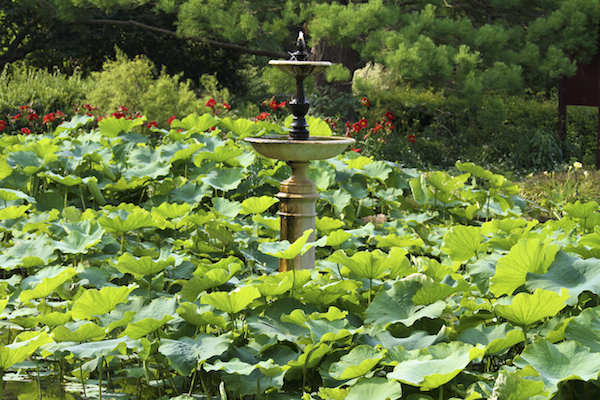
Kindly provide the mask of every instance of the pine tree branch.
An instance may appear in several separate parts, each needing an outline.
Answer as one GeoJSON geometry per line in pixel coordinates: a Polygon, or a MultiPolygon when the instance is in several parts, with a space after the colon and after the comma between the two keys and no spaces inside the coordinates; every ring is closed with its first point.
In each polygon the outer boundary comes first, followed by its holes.
{"type": "Polygon", "coordinates": [[[281,53],[265,49],[254,49],[236,44],[218,41],[202,37],[181,35],[176,32],[166,29],[156,27],[133,20],[129,20],[125,21],[121,20],[103,19],[74,20],[74,23],[89,24],[98,24],[124,26],[133,26],[166,35],[194,41],[202,42],[215,47],[236,51],[248,54],[271,57],[272,58],[282,58],[286,59],[290,56],[286,53],[281,53]]]}

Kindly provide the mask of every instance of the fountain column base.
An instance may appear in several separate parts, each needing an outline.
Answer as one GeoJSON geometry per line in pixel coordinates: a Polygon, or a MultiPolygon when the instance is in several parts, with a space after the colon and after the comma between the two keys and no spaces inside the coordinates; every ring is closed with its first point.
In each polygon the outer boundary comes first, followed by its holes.
{"type": "MultiPolygon", "coordinates": [[[[316,191],[316,184],[307,177],[307,173],[310,162],[306,161],[288,161],[288,165],[292,168],[292,173],[289,178],[281,182],[280,191],[276,196],[280,201],[280,209],[279,213],[281,220],[280,240],[286,240],[292,243],[304,234],[305,230],[312,229],[313,233],[309,236],[309,241],[315,241],[315,232],[316,202],[319,197],[316,191]]],[[[292,260],[284,259],[280,259],[279,267],[279,271],[283,272],[295,269],[311,269],[315,267],[315,249],[311,248],[303,255],[298,255],[292,260]]]]}

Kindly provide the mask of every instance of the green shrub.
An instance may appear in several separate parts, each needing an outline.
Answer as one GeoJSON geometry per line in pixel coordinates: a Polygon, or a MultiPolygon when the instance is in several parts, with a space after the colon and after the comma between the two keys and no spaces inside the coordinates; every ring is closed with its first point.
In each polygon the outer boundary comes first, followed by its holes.
{"type": "MultiPolygon", "coordinates": [[[[116,60],[105,61],[102,71],[91,74],[94,86],[87,97],[87,102],[99,108],[100,113],[110,114],[123,105],[144,115],[150,120],[157,121],[164,126],[169,117],[173,115],[181,116],[194,113],[201,114],[210,111],[206,104],[206,100],[199,99],[191,88],[191,81],[180,82],[181,75],[170,76],[163,70],[157,75],[153,62],[142,56],[129,60],[122,51],[117,51],[116,60]]],[[[212,85],[209,89],[209,96],[218,95],[214,79],[206,78],[204,82],[212,85]]],[[[227,91],[221,91],[221,96],[228,97],[227,91]]],[[[227,97],[220,100],[227,101],[227,97]]]]}
{"type": "Polygon", "coordinates": [[[13,116],[19,112],[19,107],[27,105],[41,115],[47,114],[58,110],[72,116],[74,105],[78,105],[89,91],[91,86],[89,80],[85,79],[78,73],[68,76],[56,71],[41,70],[22,64],[11,64],[4,67],[0,75],[0,120],[9,115],[13,116]]]}

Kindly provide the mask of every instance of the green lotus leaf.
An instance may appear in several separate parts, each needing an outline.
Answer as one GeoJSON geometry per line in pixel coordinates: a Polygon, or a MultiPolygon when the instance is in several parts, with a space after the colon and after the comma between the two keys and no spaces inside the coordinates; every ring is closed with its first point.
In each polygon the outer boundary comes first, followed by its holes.
{"type": "Polygon", "coordinates": [[[344,398],[344,400],[384,399],[393,400],[400,399],[402,395],[401,385],[397,382],[391,381],[387,379],[378,377],[372,377],[372,378],[360,380],[349,388],[347,394],[344,398]]]}
{"type": "Polygon", "coordinates": [[[35,322],[52,327],[63,325],[70,321],[71,317],[71,311],[67,312],[52,312],[46,315],[42,314],[38,315],[33,318],[35,322]]]}
{"type": "Polygon", "coordinates": [[[310,229],[305,231],[302,236],[292,243],[286,240],[274,242],[261,243],[259,246],[259,250],[265,254],[284,259],[293,259],[297,256],[305,253],[312,245],[306,243],[312,233],[312,229],[310,229]]]}
{"type": "Polygon", "coordinates": [[[16,151],[11,153],[6,159],[8,166],[16,170],[19,170],[28,175],[34,174],[42,169],[45,164],[44,159],[38,156],[32,151],[20,150],[22,151],[16,151]]]}
{"type": "MultiPolygon", "coordinates": [[[[101,241],[105,231],[100,227],[98,223],[94,222],[93,225],[97,226],[97,228],[89,230],[90,234],[76,230],[71,231],[63,238],[59,241],[53,241],[53,243],[57,249],[63,253],[76,254],[84,254],[88,253],[89,248],[97,244],[101,241]]],[[[89,224],[89,220],[85,222],[89,224]]]]}
{"type": "Polygon", "coordinates": [[[491,280],[490,291],[497,297],[507,294],[511,294],[520,286],[526,283],[526,276],[528,272],[539,274],[543,274],[547,272],[550,265],[554,260],[555,256],[559,249],[558,246],[547,244],[538,239],[522,239],[514,246],[513,246],[508,254],[497,261],[496,268],[496,273],[491,280]]]}
{"type": "Polygon", "coordinates": [[[387,247],[392,247],[409,248],[413,247],[421,248],[425,247],[423,240],[419,237],[415,237],[411,235],[407,235],[399,236],[395,234],[390,234],[385,236],[377,236],[376,239],[378,241],[377,246],[378,248],[387,247]]]}
{"type": "Polygon", "coordinates": [[[475,346],[479,344],[486,346],[485,351],[486,355],[499,353],[523,341],[523,331],[507,323],[502,323],[504,324],[487,326],[481,324],[475,327],[467,329],[460,333],[456,340],[464,343],[468,343],[475,346]]]}
{"type": "Polygon", "coordinates": [[[593,352],[600,353],[600,308],[596,307],[592,308],[586,308],[576,317],[569,321],[564,332],[565,339],[577,341],[592,350],[593,352]]]}
{"type": "Polygon", "coordinates": [[[71,310],[73,318],[80,319],[84,319],[92,316],[103,315],[113,310],[119,303],[123,303],[128,301],[128,296],[137,286],[123,286],[119,287],[105,287],[99,290],[91,289],[84,292],[82,296],[77,299],[73,304],[71,310]]]}
{"type": "Polygon", "coordinates": [[[453,274],[456,279],[455,281],[449,274],[442,282],[437,282],[427,276],[420,274],[414,274],[407,278],[408,279],[420,281],[422,286],[417,292],[412,299],[413,303],[427,305],[433,304],[439,300],[444,299],[452,294],[464,292],[470,290],[470,285],[461,275],[453,274]]]}
{"type": "Polygon", "coordinates": [[[249,364],[244,362],[237,358],[234,358],[229,361],[224,362],[220,360],[216,360],[213,365],[206,363],[202,367],[208,372],[213,371],[217,371],[221,370],[228,374],[245,375],[249,375],[257,368],[257,364],[249,364]]]}
{"type": "Polygon", "coordinates": [[[5,179],[11,175],[14,169],[9,166],[5,157],[1,157],[0,160],[0,180],[4,180],[5,179]]]}
{"type": "Polygon", "coordinates": [[[416,281],[400,281],[394,283],[391,289],[378,294],[367,308],[365,315],[365,323],[370,324],[376,324],[386,326],[397,323],[401,323],[408,327],[413,325],[418,320],[426,317],[432,319],[440,317],[446,306],[445,302],[441,300],[433,304],[426,306],[413,304],[412,298],[422,286],[420,282],[416,281]]]}
{"type": "Polygon", "coordinates": [[[429,194],[427,189],[427,185],[424,174],[417,178],[416,177],[409,180],[409,183],[414,200],[420,205],[428,204],[429,200],[429,194]]]}
{"type": "Polygon", "coordinates": [[[216,118],[211,115],[207,113],[200,116],[197,116],[194,114],[189,115],[181,120],[176,119],[172,121],[171,126],[172,128],[177,129],[192,130],[198,132],[204,132],[217,125],[219,122],[216,118]]]}
{"type": "Polygon", "coordinates": [[[543,274],[539,274],[527,273],[526,282],[527,287],[531,289],[539,288],[560,293],[564,287],[568,290],[571,297],[566,301],[567,305],[573,306],[577,304],[579,295],[587,290],[600,295],[600,260],[596,259],[583,260],[577,257],[572,257],[561,251],[558,252],[554,261],[550,266],[547,273],[543,274]]]}
{"type": "Polygon", "coordinates": [[[316,229],[325,235],[333,231],[343,227],[345,225],[343,221],[329,217],[325,217],[321,218],[316,218],[316,229]]]}
{"type": "Polygon", "coordinates": [[[416,350],[410,353],[410,358],[402,362],[395,366],[393,371],[387,374],[387,379],[394,379],[407,384],[420,387],[423,390],[431,390],[443,385],[451,380],[463,370],[465,369],[472,360],[483,356],[485,352],[482,348],[473,347],[472,345],[458,342],[442,343],[421,350],[416,350]]]}
{"type": "Polygon", "coordinates": [[[75,275],[78,272],[73,268],[69,268],[54,266],[41,269],[37,274],[26,277],[21,283],[22,290],[19,297],[21,301],[25,302],[31,299],[38,298],[43,298],[49,295],[58,287],[75,275]]]}
{"type": "Polygon", "coordinates": [[[233,256],[230,256],[226,258],[221,258],[218,262],[214,263],[206,262],[202,262],[198,264],[196,269],[193,273],[194,276],[203,276],[208,272],[215,269],[220,269],[224,270],[228,272],[232,275],[237,273],[242,270],[244,266],[244,262],[237,257],[233,256]]]}
{"type": "Polygon", "coordinates": [[[134,127],[144,125],[144,118],[129,119],[113,117],[111,116],[98,121],[98,127],[102,135],[109,138],[117,137],[119,135],[123,133],[129,133],[134,127]]]}
{"type": "Polygon", "coordinates": [[[533,294],[525,293],[520,293],[513,297],[511,305],[496,305],[492,311],[498,315],[517,325],[525,328],[535,324],[546,318],[554,316],[566,306],[566,300],[570,297],[567,289],[563,289],[560,294],[554,292],[541,289],[536,289],[533,294]]]}
{"type": "Polygon", "coordinates": [[[331,262],[338,263],[348,268],[352,273],[360,278],[373,279],[381,279],[389,274],[390,270],[394,264],[399,263],[407,253],[401,249],[398,251],[387,254],[379,250],[375,250],[371,252],[365,251],[355,253],[353,256],[349,257],[341,250],[334,252],[327,260],[331,262]]]}
{"type": "Polygon", "coordinates": [[[242,204],[236,201],[231,201],[227,199],[223,198],[213,197],[212,200],[213,206],[212,210],[213,210],[231,220],[235,218],[241,212],[243,208],[242,204]]]}
{"type": "Polygon", "coordinates": [[[172,190],[169,194],[169,201],[177,203],[186,203],[194,205],[202,201],[204,197],[212,195],[213,191],[210,186],[211,185],[206,184],[198,185],[192,182],[188,182],[184,184],[184,185],[177,189],[172,190]]]}
{"type": "Polygon", "coordinates": [[[242,212],[245,214],[261,214],[263,213],[279,201],[277,198],[269,196],[263,196],[259,197],[251,197],[246,199],[241,203],[242,207],[242,212]]]}
{"type": "MultiPolygon", "coordinates": [[[[309,319],[303,323],[309,330],[313,343],[333,342],[350,337],[358,330],[350,327],[348,320],[337,320],[331,321],[324,319],[309,319]]],[[[284,321],[283,317],[281,321],[284,321]]]]}
{"type": "Polygon", "coordinates": [[[527,400],[532,398],[537,395],[546,395],[544,382],[537,380],[532,380],[522,376],[520,372],[511,373],[503,370],[498,376],[495,382],[493,392],[499,400],[527,400]]]}
{"type": "Polygon", "coordinates": [[[467,172],[478,178],[482,178],[490,180],[493,179],[494,175],[492,172],[480,166],[474,164],[470,162],[464,163],[457,161],[455,164],[460,171],[467,172]]]}
{"type": "Polygon", "coordinates": [[[335,190],[330,190],[320,193],[322,199],[323,199],[330,203],[334,208],[338,214],[342,213],[345,207],[349,205],[352,198],[351,194],[342,189],[335,190]]]}
{"type": "Polygon", "coordinates": [[[68,323],[63,326],[56,326],[52,332],[53,339],[58,342],[71,341],[78,342],[82,342],[90,340],[95,341],[101,340],[107,335],[103,328],[92,322],[88,321],[80,321],[78,322],[72,322],[68,323]]]}
{"type": "Polygon", "coordinates": [[[563,210],[564,213],[571,217],[583,219],[589,218],[591,216],[597,211],[599,206],[597,202],[593,201],[592,202],[582,203],[578,200],[574,203],[568,203],[564,205],[563,210]]]}
{"type": "Polygon", "coordinates": [[[379,362],[383,356],[383,354],[370,346],[364,345],[360,345],[355,347],[347,354],[341,357],[340,360],[331,364],[329,370],[329,374],[334,378],[338,380],[344,380],[351,379],[363,376],[372,370],[379,362]]]}
{"type": "Polygon", "coordinates": [[[280,217],[267,217],[260,215],[255,215],[252,217],[252,221],[256,223],[260,224],[269,229],[275,231],[279,231],[280,229],[280,217]]]}
{"type": "Polygon", "coordinates": [[[348,168],[359,169],[360,169],[364,166],[373,162],[373,161],[370,157],[362,156],[358,156],[355,158],[345,158],[344,161],[346,164],[348,168]]]}
{"type": "Polygon", "coordinates": [[[23,205],[19,206],[12,206],[0,209],[0,220],[13,219],[17,219],[27,214],[27,212],[31,207],[31,205],[23,205]]]}
{"type": "Polygon", "coordinates": [[[33,204],[37,201],[32,197],[18,190],[9,189],[5,188],[0,188],[0,199],[5,201],[26,200],[28,203],[33,204]]]}
{"type": "MultiPolygon", "coordinates": [[[[357,200],[361,200],[369,196],[369,189],[362,184],[345,181],[346,182],[340,182],[340,186],[345,190],[352,195],[353,198],[357,200]]],[[[335,180],[335,175],[333,175],[332,180],[336,181],[335,180]]],[[[369,165],[371,164],[366,164],[369,165]]]]}
{"type": "Polygon", "coordinates": [[[38,176],[48,178],[52,181],[68,187],[71,187],[79,185],[83,185],[83,179],[75,175],[69,174],[71,175],[64,176],[54,173],[50,171],[39,172],[38,176]]]}
{"type": "Polygon", "coordinates": [[[161,319],[147,318],[140,320],[136,322],[132,322],[128,324],[126,329],[118,336],[121,337],[128,336],[134,339],[139,339],[145,336],[150,333],[155,331],[159,329],[163,326],[169,321],[173,319],[173,317],[169,315],[164,315],[161,319]]]}
{"type": "Polygon", "coordinates": [[[473,256],[477,257],[478,254],[486,251],[487,247],[483,240],[481,233],[481,228],[471,226],[455,225],[444,235],[444,240],[440,249],[447,254],[453,262],[462,262],[470,260],[473,256]]]}
{"type": "Polygon", "coordinates": [[[214,170],[201,179],[202,182],[209,185],[214,188],[226,192],[232,190],[237,189],[240,184],[244,178],[244,174],[242,170],[238,168],[229,168],[218,171],[214,170]]]}
{"type": "Polygon", "coordinates": [[[372,161],[374,162],[364,165],[361,169],[361,173],[366,175],[371,178],[376,179],[382,182],[385,182],[389,175],[393,171],[390,165],[385,161],[372,161]]]}
{"type": "Polygon", "coordinates": [[[64,131],[68,131],[77,129],[85,125],[90,121],[94,119],[94,117],[86,115],[74,115],[70,121],[63,121],[60,125],[56,127],[55,132],[55,136],[64,131]]]}
{"type": "Polygon", "coordinates": [[[517,367],[524,368],[530,366],[534,368],[539,374],[551,396],[558,390],[558,383],[569,380],[580,380],[587,381],[597,379],[600,371],[600,353],[594,353],[579,343],[574,341],[567,341],[556,344],[553,344],[543,339],[539,339],[525,348],[522,353],[514,358],[513,362],[517,367]]]}
{"type": "MultiPolygon", "coordinates": [[[[364,326],[365,333],[369,335],[370,339],[367,343],[373,346],[381,345],[384,348],[390,350],[391,353],[395,348],[400,348],[404,351],[407,351],[426,348],[435,345],[435,344],[448,341],[445,327],[442,327],[438,333],[434,335],[430,335],[428,331],[412,331],[408,337],[402,338],[397,338],[393,336],[387,331],[381,329],[381,327],[373,326],[369,331],[364,326]]],[[[403,361],[404,357],[398,360],[403,361]]]]}
{"type": "Polygon", "coordinates": [[[319,364],[322,358],[326,356],[331,351],[329,345],[324,343],[321,343],[316,345],[309,344],[305,346],[303,352],[297,359],[289,361],[287,364],[291,367],[312,368],[319,364]]]}
{"type": "Polygon", "coordinates": [[[203,276],[195,276],[188,281],[183,285],[180,293],[183,298],[190,301],[195,301],[201,293],[207,290],[217,288],[230,280],[233,275],[234,274],[222,268],[216,268],[206,272],[203,276]]]}
{"type": "Polygon", "coordinates": [[[107,216],[103,216],[98,219],[98,221],[102,227],[109,231],[127,232],[143,228],[154,227],[155,220],[150,213],[142,209],[134,209],[131,213],[123,209],[119,209],[119,210],[112,212],[107,216]]]}
{"type": "Polygon", "coordinates": [[[189,376],[197,367],[205,361],[215,356],[219,356],[229,349],[229,340],[227,335],[214,336],[208,334],[200,333],[194,339],[187,337],[183,337],[177,340],[167,339],[162,339],[158,351],[166,357],[173,368],[180,374],[184,376],[189,376]]]}
{"type": "Polygon", "coordinates": [[[176,264],[176,260],[169,251],[165,251],[165,249],[161,249],[159,257],[156,260],[149,256],[137,257],[127,253],[124,254],[118,258],[118,262],[115,266],[116,269],[123,273],[128,273],[139,279],[143,278],[145,276],[152,276],[162,272],[165,268],[176,264]]]}
{"type": "Polygon", "coordinates": [[[308,172],[308,179],[314,182],[317,188],[317,191],[324,191],[328,189],[333,181],[335,181],[335,174],[332,178],[329,171],[322,169],[310,168],[308,172]]]}
{"type": "Polygon", "coordinates": [[[180,204],[176,204],[164,202],[157,207],[153,207],[151,212],[159,215],[165,218],[170,219],[174,219],[182,217],[188,214],[191,210],[191,205],[186,203],[180,204]]]}
{"type": "Polygon", "coordinates": [[[30,356],[42,345],[52,342],[52,339],[44,332],[37,334],[30,332],[36,336],[31,337],[26,340],[20,341],[7,345],[0,343],[0,370],[4,371],[11,367],[15,364],[23,362],[26,358],[30,356]]]}
{"type": "Polygon", "coordinates": [[[185,143],[178,141],[166,145],[162,145],[156,148],[160,153],[160,158],[163,160],[174,164],[178,161],[185,161],[189,160],[194,153],[204,146],[204,144],[198,143],[185,143]]]}
{"type": "Polygon", "coordinates": [[[166,164],[162,159],[159,152],[149,147],[144,146],[142,147],[137,147],[128,154],[127,161],[129,167],[124,171],[122,175],[126,180],[130,181],[144,178],[157,179],[158,177],[168,175],[170,171],[170,164],[166,164]]]}
{"type": "Polygon", "coordinates": [[[235,164],[234,162],[237,157],[243,154],[243,150],[240,148],[236,148],[229,146],[220,146],[212,151],[202,151],[198,153],[195,157],[193,161],[197,167],[201,167],[204,160],[210,160],[219,163],[227,162],[229,164],[235,164]]]}
{"type": "Polygon", "coordinates": [[[426,175],[426,179],[429,184],[438,191],[449,193],[462,187],[469,176],[469,174],[464,174],[457,177],[451,177],[448,173],[441,171],[435,171],[426,175]]]}
{"type": "Polygon", "coordinates": [[[126,336],[121,338],[83,343],[66,347],[64,349],[72,353],[77,359],[91,359],[99,357],[104,357],[117,354],[127,354],[127,348],[138,352],[146,351],[149,344],[146,339],[138,340],[134,340],[126,336]]]}
{"type": "MultiPolygon", "coordinates": [[[[322,119],[317,117],[313,117],[309,115],[306,117],[306,121],[310,129],[310,136],[332,136],[332,131],[328,123],[322,119]]],[[[293,115],[289,114],[284,121],[284,125],[289,129],[293,120],[293,115]]]]}
{"type": "Polygon", "coordinates": [[[347,232],[342,229],[339,229],[329,233],[327,236],[326,245],[328,246],[332,246],[336,247],[340,246],[345,243],[353,236],[352,234],[347,232]]]}
{"type": "Polygon", "coordinates": [[[261,296],[259,290],[253,287],[246,286],[238,289],[238,290],[230,292],[217,292],[203,295],[201,298],[201,304],[208,304],[213,306],[217,309],[225,312],[230,315],[235,315],[244,309],[254,301],[261,296]]]}
{"type": "Polygon", "coordinates": [[[354,280],[343,280],[341,281],[334,282],[324,285],[320,284],[307,286],[305,285],[301,287],[301,298],[308,303],[320,306],[325,306],[333,304],[341,297],[356,291],[361,285],[360,283],[354,280]]]}
{"type": "Polygon", "coordinates": [[[213,314],[213,308],[209,306],[198,307],[196,304],[189,302],[182,302],[176,312],[187,322],[196,326],[203,326],[210,325],[225,329],[226,325],[225,319],[222,316],[213,314]]]}
{"type": "Polygon", "coordinates": [[[217,124],[231,132],[239,139],[253,134],[257,132],[260,128],[254,122],[247,119],[240,118],[232,119],[231,117],[227,117],[218,121],[220,122],[217,124]]]}
{"type": "Polygon", "coordinates": [[[16,244],[6,250],[4,254],[0,255],[0,264],[4,270],[11,270],[18,267],[29,268],[42,265],[47,265],[52,261],[56,260],[55,249],[50,243],[50,239],[43,234],[32,239],[22,239],[16,240],[16,244]]]}

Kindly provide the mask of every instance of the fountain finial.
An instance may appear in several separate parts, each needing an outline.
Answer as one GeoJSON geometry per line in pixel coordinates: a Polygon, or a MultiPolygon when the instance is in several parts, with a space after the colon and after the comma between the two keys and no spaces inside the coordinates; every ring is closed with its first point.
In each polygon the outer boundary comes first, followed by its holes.
{"type": "Polygon", "coordinates": [[[293,53],[290,53],[291,57],[291,60],[298,61],[306,61],[308,57],[308,53],[306,51],[306,44],[303,31],[299,31],[299,34],[297,39],[296,42],[297,51],[293,53]]]}

